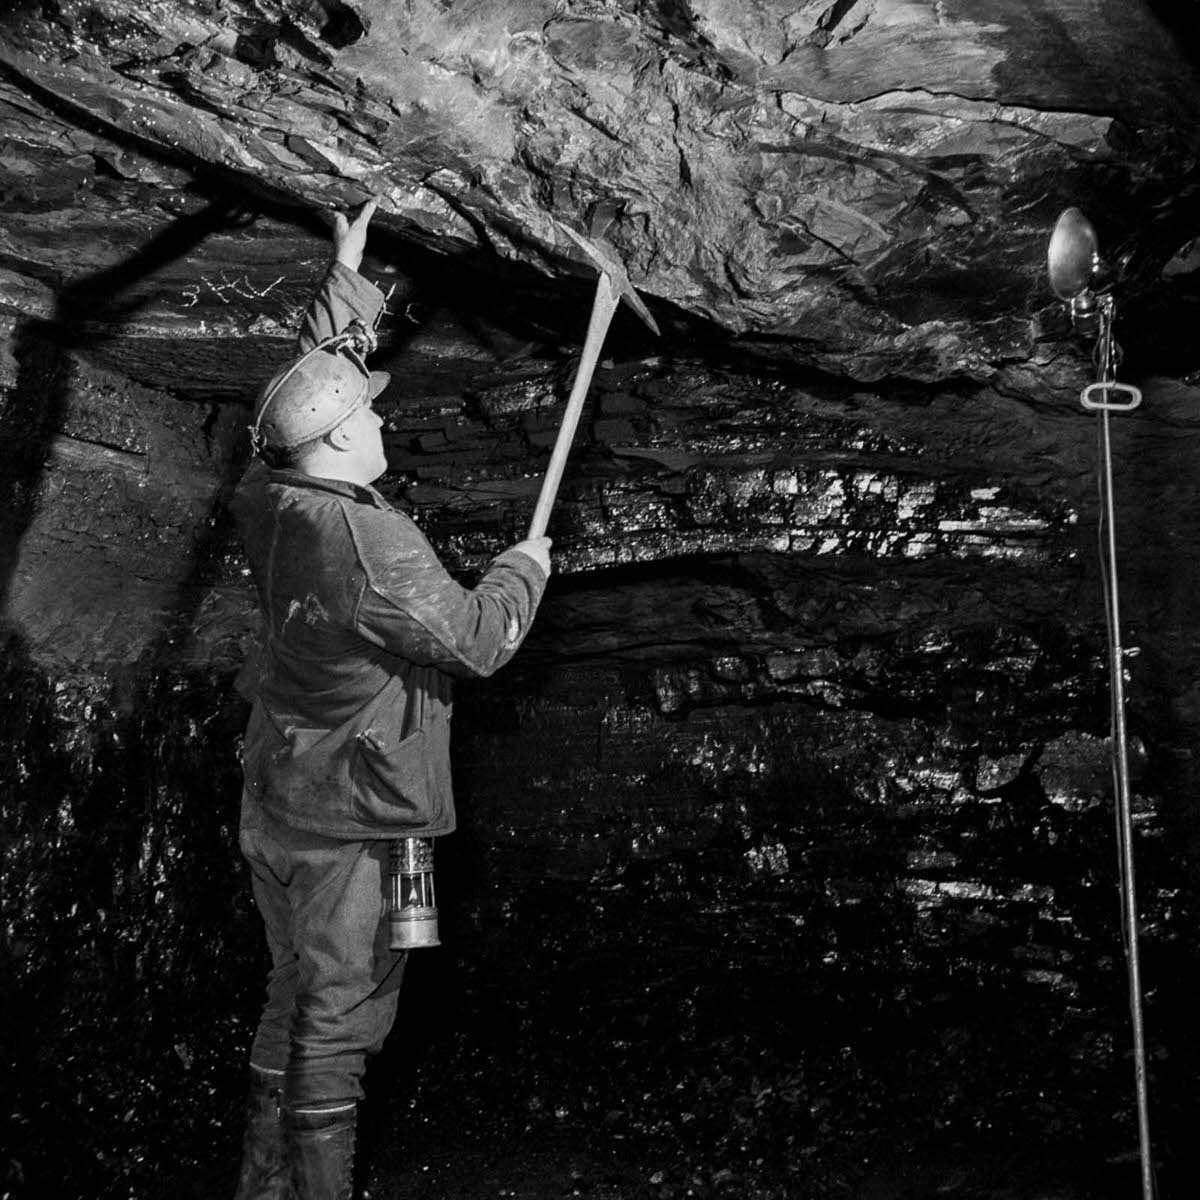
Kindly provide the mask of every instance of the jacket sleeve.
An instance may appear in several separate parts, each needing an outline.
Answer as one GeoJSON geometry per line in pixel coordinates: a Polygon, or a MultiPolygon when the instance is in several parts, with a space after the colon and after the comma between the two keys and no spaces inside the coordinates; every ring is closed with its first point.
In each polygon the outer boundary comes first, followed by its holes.
{"type": "Polygon", "coordinates": [[[335,261],[331,266],[304,314],[298,339],[298,351],[305,354],[321,341],[340,333],[354,319],[360,319],[372,330],[378,321],[384,302],[384,296],[377,287],[358,273],[335,261]]]}
{"type": "Polygon", "coordinates": [[[464,588],[449,575],[422,534],[407,517],[394,511],[387,514],[402,536],[394,539],[384,555],[369,534],[376,531],[353,530],[367,579],[358,607],[356,627],[361,636],[389,652],[420,665],[433,666],[457,676],[486,677],[510,660],[528,633],[547,580],[535,561],[520,551],[509,550],[496,557],[473,590],[464,588]]]}

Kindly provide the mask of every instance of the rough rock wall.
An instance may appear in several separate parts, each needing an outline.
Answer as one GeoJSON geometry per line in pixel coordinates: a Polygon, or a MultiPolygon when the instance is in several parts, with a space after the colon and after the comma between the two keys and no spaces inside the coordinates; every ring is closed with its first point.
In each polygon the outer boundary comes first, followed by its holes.
{"type": "Polygon", "coordinates": [[[424,3],[232,1],[19,5],[6,22],[2,60],[9,77],[79,123],[106,128],[161,156],[305,206],[353,203],[371,192],[383,198],[381,226],[440,252],[526,262],[557,275],[591,273],[563,226],[610,239],[643,291],[731,330],[780,340],[777,352],[859,378],[987,376],[1002,362],[1031,353],[1025,311],[1036,296],[1045,229],[1064,205],[1084,198],[1117,241],[1128,238],[1142,270],[1154,275],[1193,234],[1184,185],[1195,171],[1195,32],[1151,3],[969,5],[888,0],[848,3],[424,3]]]}

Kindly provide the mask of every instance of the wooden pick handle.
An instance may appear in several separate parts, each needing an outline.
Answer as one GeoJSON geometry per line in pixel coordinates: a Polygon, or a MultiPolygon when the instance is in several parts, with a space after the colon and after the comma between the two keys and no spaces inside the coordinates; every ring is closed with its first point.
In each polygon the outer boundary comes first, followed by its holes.
{"type": "Polygon", "coordinates": [[[617,293],[606,272],[598,277],[595,298],[580,362],[552,453],[529,529],[528,538],[542,537],[545,533],[586,396],[607,331],[619,300],[617,293]]]}

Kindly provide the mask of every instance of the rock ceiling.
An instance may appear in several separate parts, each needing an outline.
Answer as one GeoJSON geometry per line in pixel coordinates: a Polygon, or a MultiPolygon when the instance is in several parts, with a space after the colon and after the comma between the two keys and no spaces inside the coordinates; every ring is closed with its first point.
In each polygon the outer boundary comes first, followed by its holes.
{"type": "Polygon", "coordinates": [[[1197,122],[1195,6],[1119,0],[693,0],[405,0],[30,0],[4,18],[0,126],[8,141],[7,193],[33,186],[31,162],[58,158],[57,203],[43,194],[42,221],[7,229],[5,255],[40,266],[44,281],[71,274],[62,260],[93,261],[97,251],[75,244],[97,236],[120,182],[134,202],[170,208],[171,192],[235,187],[255,201],[311,210],[381,196],[380,228],[441,256],[531,265],[549,277],[589,273],[567,228],[608,240],[647,299],[791,354],[796,360],[857,378],[979,376],[1029,352],[1032,316],[1049,301],[1042,278],[1047,234],[1062,207],[1078,203],[1136,269],[1155,276],[1191,238],[1197,122]],[[64,229],[60,206],[72,190],[83,214],[64,229]]]}

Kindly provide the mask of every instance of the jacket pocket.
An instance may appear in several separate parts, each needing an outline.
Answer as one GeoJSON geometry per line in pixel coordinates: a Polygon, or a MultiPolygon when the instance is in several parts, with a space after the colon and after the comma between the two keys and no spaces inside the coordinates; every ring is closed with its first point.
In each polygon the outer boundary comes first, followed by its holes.
{"type": "Polygon", "coordinates": [[[324,729],[293,726],[275,740],[274,749],[260,757],[266,801],[306,822],[328,818],[331,798],[341,794],[346,786],[346,749],[337,737],[324,729]]]}
{"type": "Polygon", "coordinates": [[[350,803],[353,817],[386,827],[422,828],[436,822],[441,807],[437,797],[431,793],[426,731],[421,728],[389,747],[383,737],[369,729],[357,735],[351,763],[350,803]]]}

